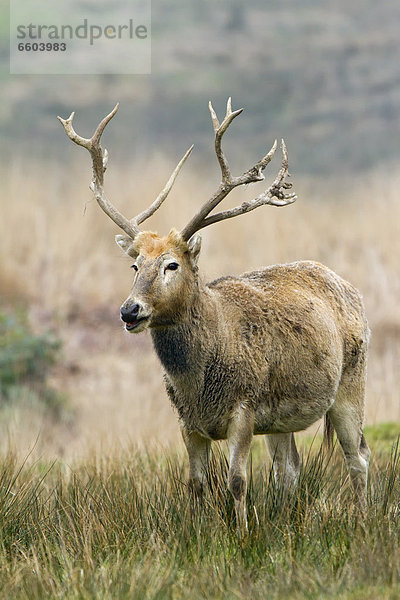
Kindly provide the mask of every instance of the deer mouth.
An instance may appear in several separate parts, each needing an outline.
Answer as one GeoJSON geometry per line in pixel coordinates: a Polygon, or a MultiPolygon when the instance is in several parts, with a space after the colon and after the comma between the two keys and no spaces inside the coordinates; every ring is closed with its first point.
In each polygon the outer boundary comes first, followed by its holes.
{"type": "Polygon", "coordinates": [[[144,328],[139,326],[144,325],[149,321],[150,317],[149,316],[145,316],[136,319],[130,322],[125,322],[125,327],[126,331],[130,332],[134,332],[134,331],[139,329],[139,327],[141,331],[144,328]]]}

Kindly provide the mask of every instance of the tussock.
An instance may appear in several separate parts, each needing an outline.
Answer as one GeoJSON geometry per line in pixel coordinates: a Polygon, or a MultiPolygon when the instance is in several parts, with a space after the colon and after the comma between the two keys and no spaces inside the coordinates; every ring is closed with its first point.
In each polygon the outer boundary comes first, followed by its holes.
{"type": "Polygon", "coordinates": [[[63,463],[23,465],[11,453],[0,460],[0,598],[114,598],[256,598],[355,598],[364,586],[369,593],[362,597],[394,598],[399,591],[400,570],[398,500],[400,494],[399,447],[395,445],[391,451],[374,452],[375,464],[371,469],[368,516],[361,522],[353,505],[342,466],[342,459],[336,452],[325,454],[313,449],[304,452],[302,472],[297,490],[290,494],[275,486],[272,471],[265,468],[255,452],[248,489],[249,533],[242,541],[237,539],[232,497],[226,489],[227,461],[222,450],[214,453],[210,467],[207,492],[201,507],[192,503],[183,479],[182,456],[174,453],[146,452],[131,448],[128,453],[87,457],[85,461],[66,467],[63,463]]]}

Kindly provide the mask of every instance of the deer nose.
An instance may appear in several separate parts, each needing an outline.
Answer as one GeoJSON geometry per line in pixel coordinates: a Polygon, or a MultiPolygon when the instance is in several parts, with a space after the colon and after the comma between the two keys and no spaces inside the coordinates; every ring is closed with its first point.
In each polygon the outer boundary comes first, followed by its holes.
{"type": "Polygon", "coordinates": [[[125,322],[129,323],[136,320],[138,316],[140,309],[140,304],[135,303],[137,304],[130,305],[126,307],[126,306],[122,305],[120,311],[121,320],[125,322]]]}

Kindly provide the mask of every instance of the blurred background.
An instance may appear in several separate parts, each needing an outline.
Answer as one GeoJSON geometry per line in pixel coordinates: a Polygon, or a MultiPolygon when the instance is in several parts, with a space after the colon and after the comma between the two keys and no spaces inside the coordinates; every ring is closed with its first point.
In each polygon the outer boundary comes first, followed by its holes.
{"type": "MultiPolygon", "coordinates": [[[[400,5],[394,2],[298,0],[188,0],[152,1],[152,75],[29,76],[8,74],[8,8],[1,4],[0,203],[0,444],[12,444],[23,453],[34,446],[41,455],[72,457],[91,449],[132,442],[174,444],[179,442],[177,422],[163,388],[161,368],[154,355],[149,334],[125,335],[119,321],[119,306],[130,291],[130,262],[113,243],[116,227],[95,205],[88,187],[91,175],[89,154],[69,142],[55,116],[76,112],[74,126],[80,134],[89,137],[101,118],[119,101],[120,109],[103,136],[111,157],[105,181],[107,196],[130,218],[155,199],[181,155],[194,142],[195,149],[164,206],[149,223],[150,228],[166,234],[173,225],[179,229],[218,186],[220,174],[213,148],[213,134],[208,109],[209,99],[222,118],[227,97],[232,96],[233,108],[246,108],[225,136],[224,147],[235,175],[251,167],[280,137],[286,140],[297,203],[285,209],[266,208],[204,230],[200,267],[206,280],[278,262],[306,259],[319,260],[356,285],[363,294],[372,331],[367,402],[367,423],[400,422],[400,271],[399,199],[400,177],[400,5]]],[[[224,204],[233,206],[262,192],[263,184],[232,193],[224,204]]],[[[272,181],[281,163],[278,154],[265,174],[272,181]]]]}

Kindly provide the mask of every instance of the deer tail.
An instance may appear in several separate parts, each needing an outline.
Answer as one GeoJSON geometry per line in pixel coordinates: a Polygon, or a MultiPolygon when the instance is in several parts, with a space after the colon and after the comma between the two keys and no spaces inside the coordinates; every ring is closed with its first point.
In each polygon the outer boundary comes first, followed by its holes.
{"type": "Polygon", "coordinates": [[[333,444],[334,428],[328,413],[326,413],[324,419],[324,433],[323,437],[324,443],[329,451],[331,448],[332,450],[333,444]]]}

